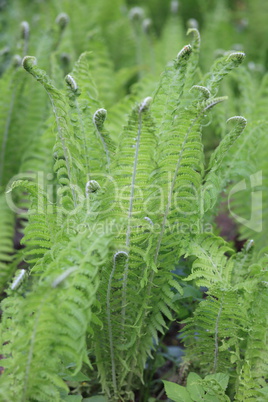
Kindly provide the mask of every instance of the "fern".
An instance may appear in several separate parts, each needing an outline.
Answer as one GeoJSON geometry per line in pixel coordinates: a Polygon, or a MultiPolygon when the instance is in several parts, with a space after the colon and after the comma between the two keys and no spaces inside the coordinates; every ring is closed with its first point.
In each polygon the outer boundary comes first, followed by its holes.
{"type": "Polygon", "coordinates": [[[0,243],[0,267],[1,265],[0,287],[2,291],[12,276],[15,269],[16,265],[11,263],[14,261],[14,239],[15,233],[14,229],[15,219],[14,213],[9,209],[4,196],[1,194],[0,201],[1,205],[0,210],[1,210],[0,225],[1,226],[0,231],[1,240],[0,243]]]}
{"type": "MultiPolygon", "coordinates": [[[[90,306],[94,303],[99,281],[97,273],[99,268],[104,262],[109,251],[109,236],[105,241],[103,236],[94,239],[94,234],[89,237],[88,233],[74,238],[73,243],[74,247],[71,247],[72,242],[60,250],[57,244],[46,264],[46,275],[41,277],[34,286],[35,290],[24,299],[19,291],[20,305],[19,314],[11,324],[8,319],[4,323],[3,341],[8,340],[7,350],[12,345],[13,354],[11,359],[5,361],[5,365],[9,374],[6,378],[5,386],[1,390],[4,400],[16,399],[22,401],[34,398],[41,400],[47,399],[60,400],[60,389],[67,389],[59,374],[61,371],[77,373],[80,369],[83,361],[89,364],[86,345],[86,332],[91,319],[90,306]],[[10,339],[11,329],[15,322],[19,336],[10,339]],[[49,352],[50,359],[46,359],[49,352]],[[73,254],[69,253],[72,248],[73,254]]],[[[12,308],[17,297],[11,296],[8,300],[7,308],[12,308]]]]}
{"type": "MultiPolygon", "coordinates": [[[[1,78],[3,97],[0,119],[3,123],[1,173],[8,200],[14,199],[23,211],[18,217],[23,224],[23,249],[16,256],[13,245],[15,216],[1,195],[1,285],[8,295],[2,302],[1,338],[4,372],[1,376],[1,400],[36,401],[60,401],[73,396],[82,397],[80,388],[71,391],[65,378],[74,378],[81,371],[87,374],[92,392],[99,391],[94,382],[97,370],[102,391],[111,401],[134,400],[134,391],[141,387],[146,361],[154,356],[160,334],[165,335],[169,323],[181,317],[179,301],[187,283],[205,288],[204,300],[199,302],[192,316],[185,319],[181,335],[186,347],[186,358],[203,378],[190,373],[186,388],[179,387],[186,400],[196,400],[195,389],[210,400],[250,400],[263,396],[267,375],[266,258],[257,254],[265,242],[263,236],[241,229],[241,234],[254,239],[256,248],[249,252],[252,241],[239,253],[218,235],[205,233],[206,224],[212,229],[222,195],[232,180],[239,180],[257,167],[265,168],[264,146],[258,148],[260,159],[249,163],[251,145],[260,132],[264,143],[265,120],[261,116],[265,107],[266,80],[258,96],[258,107],[247,106],[248,91],[250,77],[244,68],[239,75],[234,72],[246,57],[242,51],[232,51],[217,59],[205,76],[199,67],[200,36],[196,27],[189,30],[193,38],[166,67],[158,83],[156,75],[174,52],[174,31],[178,42],[183,42],[182,28],[176,14],[177,3],[173,1],[171,14],[160,39],[154,36],[154,21],[147,20],[147,11],[136,7],[128,10],[123,1],[101,0],[98,4],[78,2],[75,11],[70,1],[52,2],[49,14],[42,3],[31,6],[28,21],[22,22],[19,45],[23,68],[34,77],[27,77],[16,57],[14,66],[9,66],[1,78]],[[209,156],[205,144],[210,140],[216,124],[218,144],[209,156]],[[40,21],[40,49],[36,46],[38,35],[35,28],[34,10],[43,11],[40,21]],[[184,280],[173,272],[179,260],[186,261],[184,280]],[[227,100],[225,90],[232,99],[225,108],[217,105],[227,100]],[[213,108],[222,108],[214,120],[213,108]],[[212,125],[207,128],[207,114],[211,117],[212,125]],[[27,47],[35,57],[24,55],[27,47]],[[235,101],[237,87],[241,104],[235,101]],[[11,282],[16,267],[21,268],[11,282]],[[16,143],[17,131],[23,134],[16,143]],[[241,116],[245,107],[247,120],[241,116]]],[[[237,214],[242,211],[239,195],[232,204],[237,214]]],[[[24,8],[16,2],[19,11],[24,8]]]]}

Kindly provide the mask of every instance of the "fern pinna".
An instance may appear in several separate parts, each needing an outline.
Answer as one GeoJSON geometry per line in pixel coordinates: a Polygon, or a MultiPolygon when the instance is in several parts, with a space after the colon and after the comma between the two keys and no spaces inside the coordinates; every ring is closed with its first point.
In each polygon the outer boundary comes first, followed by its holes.
{"type": "MultiPolygon", "coordinates": [[[[50,198],[35,182],[18,181],[13,184],[9,192],[19,187],[25,188],[31,200],[24,240],[24,256],[31,269],[22,283],[16,278],[3,303],[3,319],[1,337],[5,355],[0,394],[3,401],[17,400],[52,401],[68,400],[69,389],[64,379],[81,371],[88,373],[96,366],[102,389],[109,400],[134,400],[133,392],[143,380],[144,365],[158,342],[158,334],[166,332],[166,322],[175,319],[179,307],[173,300],[175,294],[183,291],[179,280],[172,271],[179,258],[190,256],[194,259],[191,275],[187,278],[209,289],[207,298],[197,309],[193,318],[187,321],[184,333],[185,341],[205,361],[207,372],[233,369],[232,391],[239,398],[248,391],[242,377],[251,363],[257,368],[251,376],[253,389],[263,386],[255,378],[267,368],[260,355],[253,357],[252,344],[257,331],[243,348],[243,339],[256,306],[254,289],[248,289],[252,300],[245,302],[240,285],[232,282],[236,258],[224,255],[231,250],[223,241],[212,234],[204,234],[206,223],[210,222],[213,208],[227,183],[220,177],[228,152],[242,134],[247,121],[241,116],[232,117],[233,126],[212,155],[208,168],[205,163],[202,141],[202,128],[211,109],[226,98],[216,96],[223,77],[240,64],[244,57],[243,53],[233,52],[217,60],[208,74],[201,79],[197,69],[200,38],[195,28],[193,44],[185,46],[167,66],[155,91],[140,100],[138,89],[127,99],[128,118],[122,117],[123,124],[120,128],[115,105],[109,122],[109,100],[98,86],[101,77],[92,68],[95,53],[83,53],[71,73],[66,76],[66,90],[57,89],[45,72],[39,68],[35,57],[25,56],[23,66],[45,89],[50,99],[55,121],[55,135],[53,151],[56,188],[50,198]],[[237,297],[243,308],[226,323],[232,313],[237,297]],[[214,354],[205,348],[207,342],[214,354]]],[[[263,286],[263,278],[253,286],[263,286]]],[[[256,267],[256,278],[262,274],[256,267]]]]}

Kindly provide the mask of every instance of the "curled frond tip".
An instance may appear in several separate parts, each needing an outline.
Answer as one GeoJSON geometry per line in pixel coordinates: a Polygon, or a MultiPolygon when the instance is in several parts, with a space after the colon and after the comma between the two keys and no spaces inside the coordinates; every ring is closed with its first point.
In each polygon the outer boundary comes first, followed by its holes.
{"type": "Polygon", "coordinates": [[[144,17],[144,10],[140,7],[135,7],[131,8],[131,9],[129,13],[129,18],[134,21],[135,20],[142,20],[144,17]]]}
{"type": "Polygon", "coordinates": [[[119,251],[118,251],[114,254],[113,259],[115,263],[116,260],[117,259],[124,256],[124,257],[128,258],[128,253],[125,251],[121,250],[119,251]]]}
{"type": "Polygon", "coordinates": [[[188,45],[185,45],[180,51],[177,56],[177,62],[182,61],[180,60],[185,59],[187,60],[192,52],[192,47],[189,43],[188,45]]]}
{"type": "Polygon", "coordinates": [[[239,124],[240,124],[243,129],[246,127],[247,122],[246,118],[245,118],[242,116],[234,116],[230,118],[227,121],[227,123],[231,121],[231,122],[234,121],[239,124]]]}
{"type": "Polygon", "coordinates": [[[73,92],[76,92],[78,88],[78,86],[74,78],[69,74],[65,77],[66,84],[67,83],[69,85],[73,92]]]}
{"type": "Polygon", "coordinates": [[[146,97],[140,105],[139,111],[141,112],[149,109],[150,106],[152,101],[152,97],[146,97]]]}
{"type": "Polygon", "coordinates": [[[21,35],[22,39],[27,40],[28,40],[30,33],[30,27],[28,22],[27,21],[23,21],[23,23],[22,21],[20,25],[21,31],[21,35]]]}
{"type": "MultiPolygon", "coordinates": [[[[193,18],[191,18],[187,21],[187,25],[189,29],[194,29],[198,30],[199,26],[199,24],[197,20],[193,18]]],[[[189,31],[190,30],[188,30],[187,35],[189,31]]]]}
{"type": "Polygon", "coordinates": [[[15,278],[11,285],[11,290],[16,290],[21,284],[25,277],[27,271],[25,269],[21,269],[19,273],[15,278]]]}
{"type": "Polygon", "coordinates": [[[37,59],[33,56],[25,56],[22,61],[22,65],[23,67],[26,71],[30,71],[37,63],[37,59]]]}
{"type": "Polygon", "coordinates": [[[97,192],[100,188],[100,187],[99,183],[95,180],[89,180],[86,185],[86,194],[93,193],[97,192]]]}
{"type": "Polygon", "coordinates": [[[244,52],[234,52],[230,54],[229,53],[228,60],[232,59],[231,60],[235,61],[239,64],[241,64],[245,58],[246,56],[244,52]]]}
{"type": "Polygon", "coordinates": [[[93,118],[93,122],[97,130],[101,130],[106,119],[107,115],[107,110],[103,108],[100,108],[94,113],[93,118]]]}
{"type": "Polygon", "coordinates": [[[68,25],[69,21],[69,16],[65,13],[63,12],[59,14],[56,19],[56,22],[59,26],[61,30],[64,30],[67,25],[68,25]]]}
{"type": "Polygon", "coordinates": [[[208,99],[211,95],[211,93],[207,87],[198,85],[194,85],[191,89],[192,91],[193,89],[196,90],[200,91],[203,94],[206,99],[208,99]]]}
{"type": "Polygon", "coordinates": [[[179,1],[177,0],[172,0],[170,5],[170,9],[172,14],[177,14],[179,9],[179,1]]]}

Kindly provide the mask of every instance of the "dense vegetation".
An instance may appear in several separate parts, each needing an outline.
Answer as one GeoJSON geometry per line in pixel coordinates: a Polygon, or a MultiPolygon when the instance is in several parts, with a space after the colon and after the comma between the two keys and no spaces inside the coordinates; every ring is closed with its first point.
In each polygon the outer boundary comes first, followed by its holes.
{"type": "Polygon", "coordinates": [[[1,315],[0,338],[1,352],[0,401],[89,401],[93,402],[122,401],[156,402],[168,398],[174,401],[267,401],[268,347],[268,291],[267,249],[268,191],[267,125],[268,87],[265,5],[259,1],[168,1],[159,0],[137,1],[115,0],[41,1],[15,0],[11,3],[1,0],[0,58],[0,273],[1,315]]]}

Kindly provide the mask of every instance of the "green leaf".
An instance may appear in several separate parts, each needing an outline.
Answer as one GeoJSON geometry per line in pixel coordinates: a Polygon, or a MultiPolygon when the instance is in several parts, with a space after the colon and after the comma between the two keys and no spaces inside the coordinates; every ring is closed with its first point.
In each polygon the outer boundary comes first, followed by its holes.
{"type": "Polygon", "coordinates": [[[191,373],[188,375],[187,382],[187,389],[191,397],[194,401],[202,401],[205,392],[202,386],[200,381],[202,381],[201,377],[195,373],[191,373]]]}
{"type": "Polygon", "coordinates": [[[93,396],[88,398],[84,398],[83,401],[84,402],[108,402],[108,399],[104,396],[98,395],[100,396],[96,395],[98,396],[93,396]]]}
{"type": "Polygon", "coordinates": [[[228,385],[229,379],[229,375],[225,373],[218,373],[214,374],[208,375],[205,377],[205,380],[214,380],[218,382],[224,391],[225,391],[228,385]]]}
{"type": "Polygon", "coordinates": [[[175,383],[167,381],[163,381],[165,389],[167,396],[175,402],[192,402],[192,399],[189,394],[186,388],[175,383]]]}

